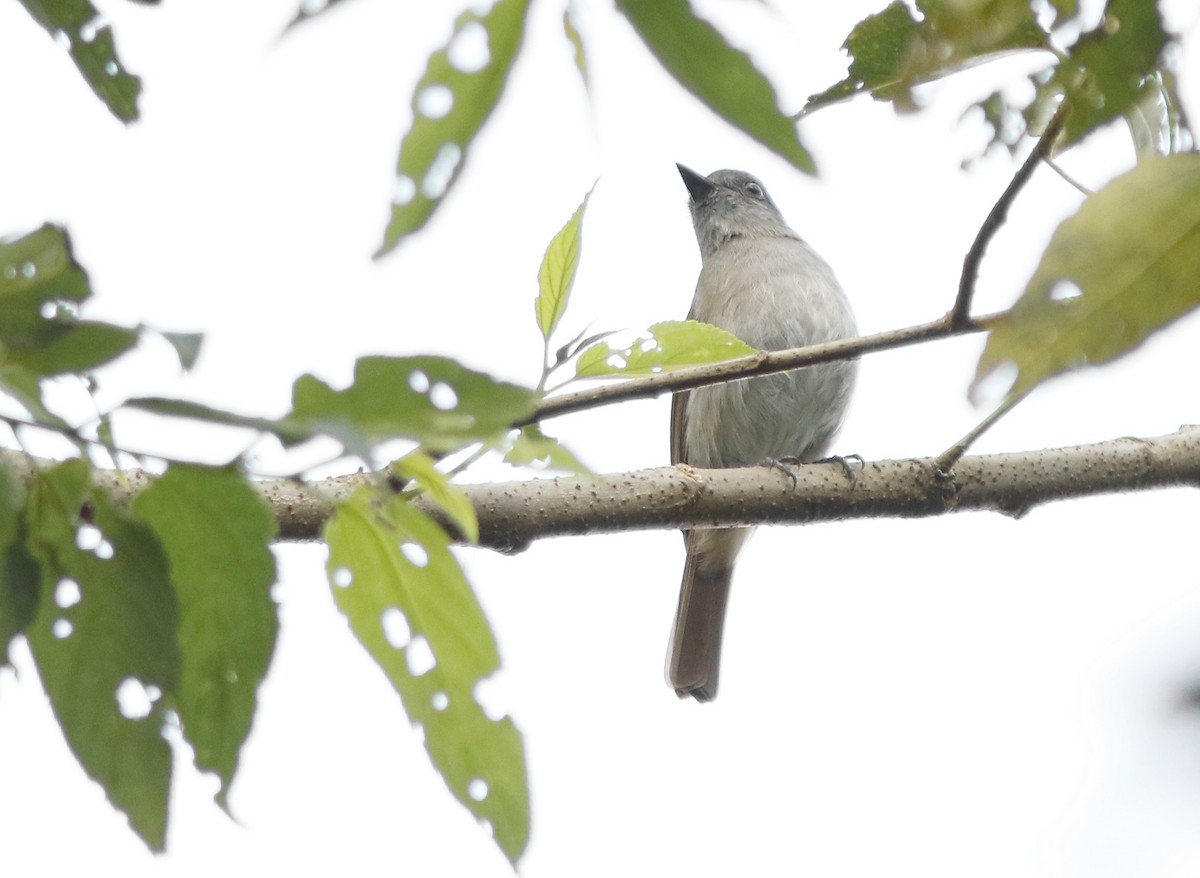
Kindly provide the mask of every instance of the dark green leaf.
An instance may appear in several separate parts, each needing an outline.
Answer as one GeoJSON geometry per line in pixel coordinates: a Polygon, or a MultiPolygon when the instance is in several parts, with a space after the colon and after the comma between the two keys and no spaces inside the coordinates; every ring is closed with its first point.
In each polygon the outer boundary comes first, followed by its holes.
{"type": "Polygon", "coordinates": [[[570,219],[554,237],[548,246],[539,270],[539,293],[535,302],[535,312],[539,328],[544,338],[549,339],[567,306],[577,267],[581,248],[581,226],[588,202],[594,189],[593,185],[570,219]]]}
{"type": "Polygon", "coordinates": [[[520,733],[508,717],[493,722],[482,710],[474,697],[476,685],[500,667],[492,630],[451,551],[448,535],[400,495],[364,488],[340,505],[324,531],[330,552],[328,571],[335,599],[357,637],[379,664],[400,695],[411,721],[423,728],[426,748],[454,796],[479,819],[489,821],[500,849],[514,865],[527,845],[530,815],[523,745],[520,733]]]}
{"type": "Polygon", "coordinates": [[[24,542],[20,524],[20,511],[24,498],[24,492],[20,483],[8,469],[0,468],[0,667],[8,664],[8,647],[13,637],[25,631],[36,615],[39,590],[39,571],[24,542]]]}
{"type": "Polygon", "coordinates": [[[234,470],[174,465],[133,501],[132,513],[151,528],[164,548],[179,601],[179,646],[182,657],[182,670],[176,704],[185,736],[194,749],[197,768],[215,772],[222,782],[217,801],[227,807],[227,795],[237,764],[239,751],[249,732],[255,709],[257,688],[265,674],[272,655],[278,627],[276,607],[268,592],[275,579],[275,564],[269,545],[277,530],[276,520],[258,493],[234,470]]]}
{"type": "Polygon", "coordinates": [[[780,111],[774,89],[746,54],[730,46],[718,30],[694,13],[686,0],[617,0],[617,4],[650,50],[669,73],[714,112],[802,170],[813,172],[813,159],[800,142],[793,120],[780,111]]]}
{"type": "Polygon", "coordinates": [[[88,775],[101,785],[112,804],[128,815],[132,827],[153,851],[162,851],[165,841],[171,750],[163,735],[166,710],[179,685],[180,657],[176,641],[178,610],[161,546],[149,528],[116,509],[106,495],[91,488],[89,466],[76,460],[39,474],[30,491],[24,522],[31,550],[41,569],[41,607],[27,637],[53,709],[69,745],[88,775]]]}
{"type": "Polygon", "coordinates": [[[579,474],[586,474],[590,472],[573,453],[556,439],[546,436],[536,423],[523,427],[504,458],[505,462],[517,466],[525,466],[536,464],[548,469],[557,470],[579,474]]]}
{"type": "Polygon", "coordinates": [[[351,452],[362,455],[373,444],[391,438],[410,438],[433,450],[452,450],[477,441],[498,442],[511,425],[531,415],[538,397],[534,391],[500,381],[466,368],[447,358],[425,356],[404,358],[366,357],[357,361],[353,385],[339,392],[312,376],[302,376],[294,385],[291,421],[340,440],[351,452]]]}
{"type": "Polygon", "coordinates": [[[1069,109],[1064,129],[1062,148],[1075,143],[1100,126],[1124,115],[1158,86],[1151,80],[1167,40],[1156,5],[1145,0],[1109,0],[1103,22],[1094,30],[1083,35],[1068,51],[1068,57],[1055,68],[1053,76],[1039,90],[1037,99],[1025,112],[1031,124],[1047,116],[1049,107],[1064,97],[1069,109]]]}
{"type": "Polygon", "coordinates": [[[125,71],[116,53],[111,29],[88,0],[20,0],[28,11],[57,41],[70,43],[68,49],[73,60],[91,88],[118,118],[126,123],[138,119],[137,99],[140,93],[140,78],[125,71]]]}
{"type": "Polygon", "coordinates": [[[692,366],[721,362],[756,353],[754,349],[726,331],[712,325],[689,320],[685,321],[660,323],[650,327],[650,336],[618,351],[607,343],[598,344],[584,351],[577,362],[576,373],[579,378],[612,376],[631,377],[659,373],[692,366]]]}
{"type": "Polygon", "coordinates": [[[883,11],[858,22],[843,46],[852,57],[847,78],[809,99],[805,112],[867,90],[878,99],[892,101],[901,110],[914,108],[913,87],[1011,51],[1048,48],[1050,40],[1032,13],[1028,0],[917,0],[922,17],[919,22],[905,3],[896,0],[883,11]]]}
{"type": "Polygon", "coordinates": [[[378,256],[392,250],[403,238],[422,227],[454,183],[463,166],[470,144],[499,100],[521,43],[529,0],[499,0],[484,15],[470,10],[458,16],[450,42],[431,56],[412,96],[413,125],[402,141],[397,170],[397,184],[391,217],[378,256]]]}
{"type": "Polygon", "coordinates": [[[1200,154],[1148,159],[1086,200],[1077,213],[1060,225],[1026,290],[1007,317],[993,328],[978,367],[976,384],[1002,364],[1013,364],[1018,369],[1011,392],[1019,395],[1047,377],[1082,365],[1104,363],[1137,346],[1150,334],[1200,304],[1200,154]]]}

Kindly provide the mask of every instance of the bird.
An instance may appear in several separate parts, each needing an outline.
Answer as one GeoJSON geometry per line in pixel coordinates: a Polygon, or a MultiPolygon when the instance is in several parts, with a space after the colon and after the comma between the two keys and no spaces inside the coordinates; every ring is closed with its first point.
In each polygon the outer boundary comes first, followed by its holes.
{"type": "MultiPolygon", "coordinates": [[[[689,207],[703,263],[688,318],[717,326],[759,350],[778,350],[837,340],[858,335],[852,309],[830,266],[788,225],[760,179],[744,171],[723,169],[704,176],[679,163],[677,167],[689,194],[689,207]]],[[[848,360],[674,393],[671,414],[671,462],[702,468],[778,464],[779,459],[807,462],[823,459],[844,420],[856,376],[857,362],[848,360]]],[[[668,655],[667,678],[679,697],[709,702],[717,695],[723,630],[735,559],[754,529],[749,527],[685,529],[686,559],[668,655]]]]}

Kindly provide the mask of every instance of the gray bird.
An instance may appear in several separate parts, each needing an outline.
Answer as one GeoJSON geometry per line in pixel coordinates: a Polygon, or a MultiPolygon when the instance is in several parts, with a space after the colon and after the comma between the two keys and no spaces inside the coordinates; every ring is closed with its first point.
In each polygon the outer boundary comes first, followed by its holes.
{"type": "MultiPolygon", "coordinates": [[[[778,350],[855,336],[857,332],[852,310],[829,265],[787,225],[759,179],[743,171],[719,170],[706,177],[677,164],[690,196],[690,209],[703,261],[689,317],[727,330],[758,350],[778,350]]],[[[856,371],[856,363],[844,361],[678,393],[673,397],[671,425],[671,460],[703,468],[749,466],[784,458],[814,461],[824,457],[844,418],[856,371]]],[[[687,557],[669,652],[668,680],[679,696],[711,701],[717,693],[722,634],[734,561],[753,528],[685,530],[687,557]]]]}

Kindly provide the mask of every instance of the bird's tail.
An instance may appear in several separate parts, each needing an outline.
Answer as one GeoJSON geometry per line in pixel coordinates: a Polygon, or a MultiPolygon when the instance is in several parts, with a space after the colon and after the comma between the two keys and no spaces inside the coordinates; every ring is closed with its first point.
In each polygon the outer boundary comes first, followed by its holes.
{"type": "Polygon", "coordinates": [[[690,696],[701,702],[713,700],[717,693],[723,630],[735,556],[749,534],[749,529],[734,529],[690,531],[685,534],[687,556],[673,632],[670,640],[667,673],[669,683],[680,698],[690,696]]]}

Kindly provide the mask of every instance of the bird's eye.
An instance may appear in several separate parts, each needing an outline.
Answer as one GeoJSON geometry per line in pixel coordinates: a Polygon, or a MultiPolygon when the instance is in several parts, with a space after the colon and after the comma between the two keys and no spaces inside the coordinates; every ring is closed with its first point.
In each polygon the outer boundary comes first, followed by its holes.
{"type": "Polygon", "coordinates": [[[764,192],[761,186],[754,182],[747,182],[744,187],[745,192],[753,197],[760,199],[764,198],[764,192]]]}

